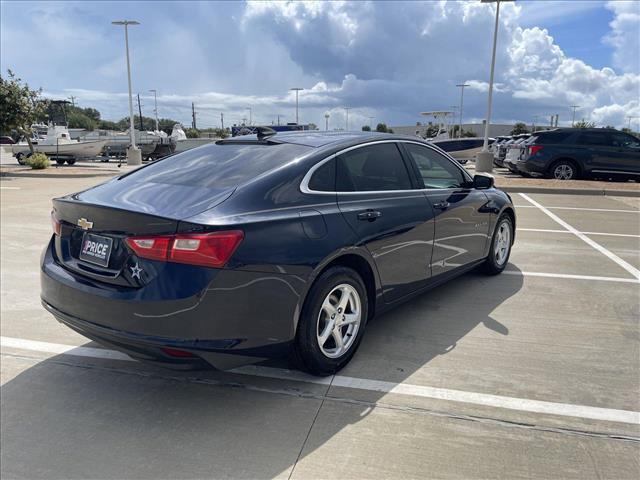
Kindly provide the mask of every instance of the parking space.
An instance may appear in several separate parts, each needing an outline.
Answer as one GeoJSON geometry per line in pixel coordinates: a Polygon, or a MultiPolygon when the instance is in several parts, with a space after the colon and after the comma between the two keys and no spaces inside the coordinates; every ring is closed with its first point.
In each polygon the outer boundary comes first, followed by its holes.
{"type": "Polygon", "coordinates": [[[492,278],[474,272],[419,297],[372,321],[356,357],[338,376],[320,379],[289,371],[285,362],[276,361],[231,372],[172,372],[122,358],[59,325],[39,304],[38,257],[50,234],[50,198],[97,183],[97,179],[14,178],[0,181],[2,280],[2,476],[6,478],[187,478],[206,477],[359,478],[490,477],[637,478],[640,474],[640,276],[640,203],[638,198],[573,195],[512,194],[518,217],[517,239],[507,273],[492,278]]]}

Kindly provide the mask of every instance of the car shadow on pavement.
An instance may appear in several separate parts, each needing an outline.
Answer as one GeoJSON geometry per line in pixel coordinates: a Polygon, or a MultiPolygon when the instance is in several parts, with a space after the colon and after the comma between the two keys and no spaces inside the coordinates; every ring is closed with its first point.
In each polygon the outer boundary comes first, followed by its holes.
{"type": "MultiPolygon", "coordinates": [[[[1,399],[2,478],[268,478],[288,475],[294,463],[322,447],[345,428],[363,421],[372,410],[369,405],[353,403],[338,415],[317,415],[321,406],[330,413],[334,405],[321,404],[328,386],[215,372],[174,372],[135,362],[92,359],[59,355],[32,365],[34,361],[16,356],[9,359],[24,370],[3,385],[1,399]]],[[[486,276],[473,272],[427,293],[370,322],[358,354],[339,375],[391,382],[418,383],[441,388],[491,387],[487,380],[486,364],[474,360],[479,355],[500,355],[499,343],[509,334],[508,326],[492,318],[493,311],[522,289],[523,277],[519,275],[486,276]],[[461,341],[473,330],[473,341],[461,341]],[[482,351],[484,341],[494,346],[482,351]],[[456,360],[440,362],[446,356],[456,360]]],[[[381,392],[366,391],[366,402],[370,405],[385,395],[381,392]]]]}

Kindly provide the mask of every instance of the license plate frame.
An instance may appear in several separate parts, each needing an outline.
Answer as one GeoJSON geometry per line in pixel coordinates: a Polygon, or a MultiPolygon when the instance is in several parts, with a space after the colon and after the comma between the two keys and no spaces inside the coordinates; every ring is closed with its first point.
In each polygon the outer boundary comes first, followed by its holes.
{"type": "Polygon", "coordinates": [[[86,232],[83,236],[79,257],[80,260],[106,268],[108,267],[113,245],[113,239],[111,238],[86,232]]]}

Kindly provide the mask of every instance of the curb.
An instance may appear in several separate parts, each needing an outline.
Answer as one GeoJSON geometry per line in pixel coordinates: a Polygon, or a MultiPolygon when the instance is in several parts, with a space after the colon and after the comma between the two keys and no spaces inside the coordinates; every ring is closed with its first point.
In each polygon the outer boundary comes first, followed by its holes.
{"type": "Polygon", "coordinates": [[[91,173],[67,173],[57,174],[37,173],[5,172],[0,172],[0,177],[29,178],[47,178],[54,179],[58,178],[62,179],[77,178],[108,177],[112,177],[126,172],[120,172],[116,171],[112,173],[101,172],[91,173]]]}
{"type": "Polygon", "coordinates": [[[614,196],[640,197],[640,190],[607,189],[590,189],[560,188],[513,186],[508,186],[502,187],[496,184],[496,188],[506,192],[513,193],[563,194],[576,195],[614,196]]]}

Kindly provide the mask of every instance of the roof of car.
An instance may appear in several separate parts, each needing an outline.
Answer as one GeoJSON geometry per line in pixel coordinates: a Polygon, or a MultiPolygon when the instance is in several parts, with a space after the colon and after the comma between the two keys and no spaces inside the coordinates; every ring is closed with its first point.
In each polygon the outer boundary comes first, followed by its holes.
{"type": "MultiPolygon", "coordinates": [[[[299,132],[279,132],[262,140],[271,143],[284,143],[295,144],[317,148],[333,145],[356,144],[373,140],[409,140],[425,142],[419,137],[376,132],[349,132],[341,131],[333,132],[311,131],[303,131],[299,132]]],[[[259,142],[257,135],[245,135],[224,139],[224,143],[247,143],[259,142]]]]}

